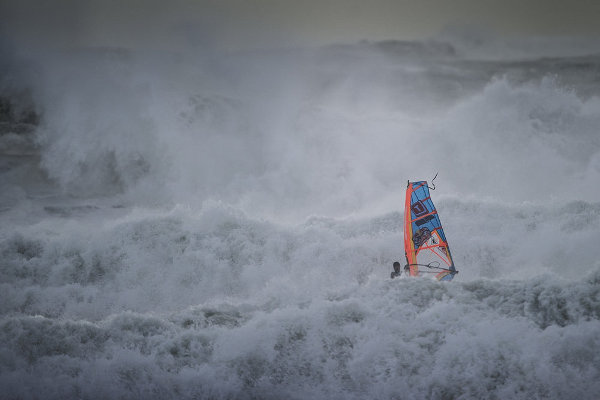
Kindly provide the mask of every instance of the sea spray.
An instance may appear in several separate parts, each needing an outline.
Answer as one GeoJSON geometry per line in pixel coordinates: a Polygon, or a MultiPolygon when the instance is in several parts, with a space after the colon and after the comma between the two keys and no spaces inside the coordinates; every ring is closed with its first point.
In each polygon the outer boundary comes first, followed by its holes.
{"type": "Polygon", "coordinates": [[[14,121],[4,121],[10,129],[2,134],[0,214],[0,387],[7,398],[157,398],[321,398],[325,399],[400,398],[594,398],[599,391],[599,250],[595,242],[600,229],[600,211],[594,182],[598,172],[598,88],[585,72],[597,69],[596,57],[491,62],[469,59],[449,47],[418,43],[366,43],[299,51],[261,51],[232,54],[187,53],[163,57],[163,53],[116,49],[72,50],[68,53],[39,52],[32,61],[40,73],[17,80],[27,88],[39,119],[31,127],[35,140],[24,148],[14,121]],[[438,170],[436,201],[460,274],[448,285],[421,279],[389,279],[392,262],[404,258],[402,242],[403,196],[407,180],[431,179],[438,170]]]}

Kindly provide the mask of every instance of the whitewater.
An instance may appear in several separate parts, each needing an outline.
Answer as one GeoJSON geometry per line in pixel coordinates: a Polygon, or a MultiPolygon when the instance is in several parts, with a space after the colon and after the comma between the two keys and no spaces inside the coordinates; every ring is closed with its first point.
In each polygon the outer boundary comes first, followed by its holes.
{"type": "Polygon", "coordinates": [[[113,48],[84,48],[23,54],[8,47],[2,49],[0,111],[0,399],[597,399],[600,393],[600,85],[600,53],[555,55],[504,49],[483,54],[440,40],[419,42],[365,42],[306,48],[213,52],[166,52],[113,48]],[[459,274],[449,284],[426,279],[389,279],[393,261],[403,262],[403,205],[406,180],[430,180],[438,173],[434,198],[459,274]]]}

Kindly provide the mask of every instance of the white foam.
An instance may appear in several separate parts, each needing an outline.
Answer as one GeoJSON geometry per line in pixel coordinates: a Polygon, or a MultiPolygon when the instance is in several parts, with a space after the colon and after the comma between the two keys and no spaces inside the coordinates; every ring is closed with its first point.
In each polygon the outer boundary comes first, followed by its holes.
{"type": "Polygon", "coordinates": [[[246,54],[208,60],[185,56],[151,63],[152,55],[129,52],[94,52],[47,59],[33,95],[44,112],[38,133],[44,179],[30,158],[2,171],[0,228],[0,385],[8,397],[85,398],[420,398],[593,398],[598,392],[600,248],[594,242],[600,232],[600,207],[597,200],[599,100],[595,95],[564,83],[570,71],[557,78],[492,72],[505,67],[447,58],[434,66],[426,59],[384,53],[376,46],[365,45],[310,52],[246,54]],[[402,260],[402,208],[406,179],[430,179],[439,170],[435,200],[460,273],[449,285],[422,279],[389,279],[392,261],[402,260]]]}

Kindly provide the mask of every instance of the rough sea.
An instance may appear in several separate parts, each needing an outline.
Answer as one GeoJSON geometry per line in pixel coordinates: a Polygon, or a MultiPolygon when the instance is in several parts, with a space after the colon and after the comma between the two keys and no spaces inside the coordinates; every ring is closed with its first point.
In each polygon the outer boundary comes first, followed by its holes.
{"type": "Polygon", "coordinates": [[[0,399],[599,399],[600,390],[600,53],[566,54],[539,51],[541,45],[484,49],[436,40],[420,42],[382,41],[303,48],[227,52],[161,52],[115,48],[84,48],[23,54],[6,45],[0,66],[0,399]],[[404,262],[403,233],[404,192],[407,180],[430,180],[438,173],[432,193],[459,272],[452,282],[442,283],[426,278],[389,279],[393,261],[404,262]]]}

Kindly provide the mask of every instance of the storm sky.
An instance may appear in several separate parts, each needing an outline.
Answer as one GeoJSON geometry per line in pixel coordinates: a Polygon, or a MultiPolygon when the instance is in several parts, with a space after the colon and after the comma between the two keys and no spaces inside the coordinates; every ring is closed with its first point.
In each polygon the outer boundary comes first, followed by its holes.
{"type": "Polygon", "coordinates": [[[366,1],[360,0],[316,0],[300,1],[278,0],[194,0],[159,1],[155,0],[99,1],[61,0],[57,1],[21,0],[0,0],[0,32],[24,46],[49,46],[69,47],[90,46],[146,47],[174,49],[192,44],[226,49],[318,45],[339,42],[394,39],[403,40],[425,39],[439,36],[444,31],[458,27],[488,31],[496,35],[513,36],[598,36],[600,32],[600,5],[597,1],[513,0],[421,0],[417,1],[387,0],[366,1]]]}

